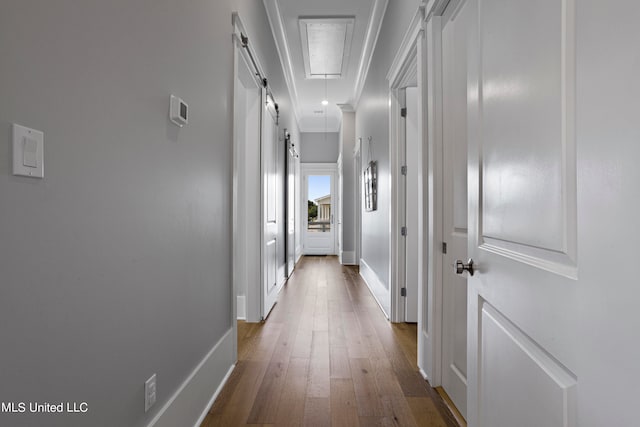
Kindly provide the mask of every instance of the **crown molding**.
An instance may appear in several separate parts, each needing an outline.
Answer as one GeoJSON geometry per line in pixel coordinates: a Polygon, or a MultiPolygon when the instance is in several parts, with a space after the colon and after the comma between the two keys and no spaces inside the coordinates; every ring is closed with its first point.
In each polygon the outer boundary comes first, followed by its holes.
{"type": "Polygon", "coordinates": [[[425,17],[425,5],[420,5],[417,9],[410,23],[388,72],[387,76],[390,86],[396,86],[397,80],[403,77],[410,79],[410,76],[402,76],[403,74],[416,72],[416,70],[407,69],[406,63],[406,59],[411,57],[413,52],[416,48],[417,41],[424,33],[423,25],[425,17]]]}
{"type": "Polygon", "coordinates": [[[357,108],[366,80],[375,48],[381,28],[383,20],[388,4],[388,0],[375,0],[372,8],[363,46],[362,53],[355,82],[355,88],[352,99],[350,103],[355,108],[357,108]]]}
{"type": "Polygon", "coordinates": [[[277,0],[263,0],[264,5],[270,25],[283,71],[286,85],[288,89],[292,104],[296,121],[299,128],[301,123],[300,119],[302,115],[298,100],[298,93],[295,82],[292,61],[292,57],[290,52],[284,24],[277,0]]]}

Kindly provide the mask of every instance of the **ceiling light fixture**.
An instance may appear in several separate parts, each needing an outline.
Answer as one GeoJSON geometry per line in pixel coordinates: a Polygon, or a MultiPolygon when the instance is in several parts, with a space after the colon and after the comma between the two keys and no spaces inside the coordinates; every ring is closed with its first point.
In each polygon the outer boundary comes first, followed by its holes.
{"type": "Polygon", "coordinates": [[[323,104],[321,105],[327,106],[329,104],[328,100],[324,99],[321,103],[323,104]]]}

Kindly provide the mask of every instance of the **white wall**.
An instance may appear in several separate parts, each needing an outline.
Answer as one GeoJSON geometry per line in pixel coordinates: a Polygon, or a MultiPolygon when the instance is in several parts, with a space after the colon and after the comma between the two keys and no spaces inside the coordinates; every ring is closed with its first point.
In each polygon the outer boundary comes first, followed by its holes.
{"type": "MultiPolygon", "coordinates": [[[[277,57],[261,2],[223,0],[132,2],[123,0],[79,2],[75,1],[7,0],[0,7],[0,166],[0,343],[0,395],[3,401],[87,401],[90,411],[82,415],[0,415],[0,424],[16,426],[146,426],[232,326],[231,250],[232,72],[231,12],[238,9],[267,61],[263,61],[283,113],[282,126],[297,134],[277,57]],[[12,177],[9,162],[10,124],[16,122],[45,132],[45,180],[12,177]],[[180,130],[167,120],[169,94],[181,96],[190,106],[189,124],[180,130]],[[152,373],[157,373],[157,404],[145,415],[142,384],[152,373]]],[[[179,425],[191,425],[201,413],[194,412],[179,425]]],[[[213,373],[219,381],[233,360],[226,360],[227,366],[213,373]]],[[[210,383],[208,392],[212,394],[218,384],[210,383]]]]}
{"type": "Polygon", "coordinates": [[[301,133],[300,146],[300,158],[302,163],[334,163],[337,161],[339,153],[339,133],[301,133]]]}
{"type": "Polygon", "coordinates": [[[408,26],[420,3],[418,0],[394,0],[389,2],[372,60],[362,95],[356,108],[356,137],[362,137],[362,145],[361,149],[363,170],[367,168],[369,148],[368,137],[372,137],[372,160],[378,161],[378,210],[371,212],[362,211],[362,253],[361,258],[373,271],[384,287],[389,288],[390,255],[389,247],[390,207],[389,152],[389,85],[386,76],[408,26]]]}

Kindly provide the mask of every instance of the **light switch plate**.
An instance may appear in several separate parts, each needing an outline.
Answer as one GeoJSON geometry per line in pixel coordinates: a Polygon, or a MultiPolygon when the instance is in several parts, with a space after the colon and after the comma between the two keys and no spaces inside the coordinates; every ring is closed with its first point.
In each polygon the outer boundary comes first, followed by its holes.
{"type": "Polygon", "coordinates": [[[13,124],[13,175],[40,178],[44,178],[44,148],[43,144],[44,140],[44,136],[43,132],[25,127],[17,124],[13,124]]]}
{"type": "Polygon", "coordinates": [[[148,412],[151,407],[155,404],[156,400],[156,374],[154,373],[145,383],[145,412],[148,412]]]}

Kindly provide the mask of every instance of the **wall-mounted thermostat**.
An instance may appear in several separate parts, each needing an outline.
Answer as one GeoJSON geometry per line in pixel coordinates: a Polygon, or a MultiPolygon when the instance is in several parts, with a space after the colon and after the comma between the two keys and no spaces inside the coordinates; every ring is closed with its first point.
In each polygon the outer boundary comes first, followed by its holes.
{"type": "Polygon", "coordinates": [[[170,103],[170,120],[177,125],[181,127],[188,123],[188,105],[181,99],[171,94],[170,103]]]}
{"type": "Polygon", "coordinates": [[[43,154],[44,148],[43,146],[44,136],[43,132],[37,130],[24,127],[17,124],[13,124],[13,175],[25,176],[35,178],[44,178],[44,161],[43,154]]]}

